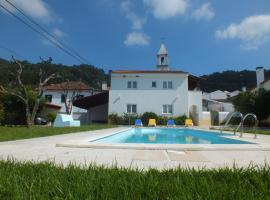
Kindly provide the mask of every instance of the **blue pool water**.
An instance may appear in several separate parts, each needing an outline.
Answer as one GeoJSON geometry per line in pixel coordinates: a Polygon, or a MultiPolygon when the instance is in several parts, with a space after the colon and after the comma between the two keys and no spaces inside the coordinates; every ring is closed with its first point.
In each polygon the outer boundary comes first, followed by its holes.
{"type": "Polygon", "coordinates": [[[99,143],[139,143],[162,144],[253,144],[248,142],[222,137],[230,134],[221,134],[213,132],[208,131],[204,131],[182,128],[184,129],[162,128],[133,128],[128,130],[92,141],[90,142],[99,143]]]}

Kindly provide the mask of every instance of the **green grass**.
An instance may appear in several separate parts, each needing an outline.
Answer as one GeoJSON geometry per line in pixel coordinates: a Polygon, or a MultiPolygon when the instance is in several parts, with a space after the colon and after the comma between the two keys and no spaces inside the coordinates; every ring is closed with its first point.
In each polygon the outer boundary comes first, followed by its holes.
{"type": "Polygon", "coordinates": [[[65,168],[56,166],[48,163],[34,164],[29,162],[25,163],[15,163],[12,161],[0,161],[0,199],[36,199],[41,200],[46,199],[118,199],[198,199],[212,199],[216,200],[223,199],[270,199],[270,167],[266,166],[259,168],[255,167],[227,169],[208,170],[204,169],[198,170],[191,169],[187,170],[178,168],[174,170],[158,171],[153,169],[146,171],[113,168],[109,169],[102,167],[91,166],[86,168],[79,168],[71,165],[65,168]]]}
{"type": "Polygon", "coordinates": [[[94,125],[90,125],[78,127],[67,127],[59,128],[49,127],[35,126],[30,129],[29,129],[25,127],[10,127],[0,126],[0,141],[6,141],[31,138],[37,137],[50,136],[62,134],[78,132],[85,131],[95,130],[107,128],[116,127],[115,126],[104,124],[92,124],[94,125]]]}

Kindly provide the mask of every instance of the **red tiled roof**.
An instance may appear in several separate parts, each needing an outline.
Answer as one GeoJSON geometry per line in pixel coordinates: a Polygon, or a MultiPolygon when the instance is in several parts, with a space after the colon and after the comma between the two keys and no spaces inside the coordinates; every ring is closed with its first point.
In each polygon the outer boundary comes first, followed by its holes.
{"type": "Polygon", "coordinates": [[[45,87],[45,90],[93,90],[93,88],[81,82],[77,81],[70,81],[68,82],[64,82],[56,84],[52,84],[45,87]]]}

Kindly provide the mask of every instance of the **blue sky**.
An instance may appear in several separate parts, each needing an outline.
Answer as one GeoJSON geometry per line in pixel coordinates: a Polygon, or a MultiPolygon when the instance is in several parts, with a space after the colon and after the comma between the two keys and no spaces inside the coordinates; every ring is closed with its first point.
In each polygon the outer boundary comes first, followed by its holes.
{"type": "MultiPolygon", "coordinates": [[[[155,69],[156,55],[162,40],[163,40],[169,52],[170,66],[175,69],[187,71],[196,75],[202,75],[217,71],[230,70],[255,69],[256,66],[264,66],[269,69],[270,63],[270,0],[264,0],[208,0],[95,0],[80,0],[76,1],[54,0],[9,0],[49,31],[56,37],[70,46],[95,66],[104,68],[106,71],[110,69],[155,69]]],[[[45,58],[51,56],[55,63],[61,63],[70,65],[79,63],[78,61],[64,53],[0,8],[0,22],[1,26],[0,33],[0,56],[9,60],[12,54],[32,62],[39,62],[39,56],[45,58]],[[8,52],[5,48],[17,53],[8,52]]],[[[13,12],[19,14],[14,10],[4,0],[0,0],[0,4],[4,5],[13,12]]]]}

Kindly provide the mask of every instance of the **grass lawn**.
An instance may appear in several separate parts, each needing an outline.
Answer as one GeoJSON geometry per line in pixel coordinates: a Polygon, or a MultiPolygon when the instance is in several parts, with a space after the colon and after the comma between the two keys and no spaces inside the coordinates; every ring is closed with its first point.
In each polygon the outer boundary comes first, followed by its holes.
{"type": "Polygon", "coordinates": [[[35,126],[30,129],[29,129],[25,127],[8,127],[0,126],[0,141],[6,141],[22,139],[23,139],[46,136],[51,136],[61,134],[62,134],[85,131],[102,129],[107,128],[116,127],[112,125],[102,124],[94,124],[85,126],[77,127],[69,127],[59,128],[49,127],[35,126]]]}
{"type": "Polygon", "coordinates": [[[12,161],[0,161],[0,199],[36,199],[40,200],[45,199],[118,199],[191,199],[215,199],[246,199],[270,199],[270,167],[266,166],[262,168],[251,167],[246,169],[226,169],[208,170],[204,169],[198,170],[191,169],[187,170],[181,169],[158,171],[153,169],[146,171],[113,168],[109,169],[99,167],[91,166],[85,169],[72,166],[64,168],[47,163],[35,164],[29,162],[25,163],[15,163],[12,161]]]}

